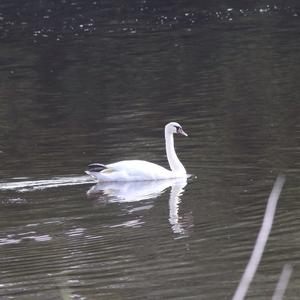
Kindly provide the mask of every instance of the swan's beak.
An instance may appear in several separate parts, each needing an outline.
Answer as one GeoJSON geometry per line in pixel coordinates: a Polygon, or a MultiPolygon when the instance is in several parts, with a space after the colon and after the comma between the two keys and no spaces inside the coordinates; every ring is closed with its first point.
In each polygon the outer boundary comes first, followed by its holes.
{"type": "Polygon", "coordinates": [[[184,136],[188,136],[188,134],[184,132],[182,128],[179,128],[178,133],[184,136]]]}

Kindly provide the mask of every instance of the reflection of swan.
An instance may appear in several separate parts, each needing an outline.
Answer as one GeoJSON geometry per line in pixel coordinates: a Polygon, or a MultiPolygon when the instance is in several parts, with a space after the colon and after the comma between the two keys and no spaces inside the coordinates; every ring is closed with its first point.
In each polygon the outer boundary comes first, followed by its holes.
{"type": "Polygon", "coordinates": [[[124,182],[100,182],[93,186],[87,193],[90,196],[94,195],[96,196],[100,194],[108,196],[110,202],[131,202],[155,198],[162,194],[165,189],[176,184],[179,181],[184,181],[186,184],[186,179],[168,179],[170,180],[148,181],[124,182]]]}
{"type": "Polygon", "coordinates": [[[182,200],[180,198],[184,191],[184,188],[188,182],[185,180],[178,181],[172,186],[170,193],[169,204],[169,221],[171,225],[173,232],[182,234],[185,233],[183,228],[180,222],[178,211],[179,211],[179,204],[182,200]]]}
{"type": "Polygon", "coordinates": [[[187,183],[187,178],[177,178],[179,179],[174,179],[155,181],[124,182],[100,182],[91,188],[87,193],[90,196],[95,196],[100,198],[107,197],[109,202],[131,202],[155,198],[159,196],[169,187],[171,187],[169,202],[169,219],[173,232],[176,233],[183,234],[184,230],[181,225],[179,215],[178,217],[179,204],[181,200],[180,198],[184,191],[184,188],[187,183]]]}
{"type": "Polygon", "coordinates": [[[183,130],[180,124],[172,122],[165,125],[165,138],[167,158],[171,169],[171,171],[151,162],[140,160],[127,160],[105,165],[97,163],[90,164],[86,173],[98,181],[102,182],[105,181],[134,181],[157,180],[162,180],[174,178],[185,178],[187,177],[185,168],[177,157],[174,146],[174,139],[173,134],[177,133],[186,136],[188,135],[183,130]]]}

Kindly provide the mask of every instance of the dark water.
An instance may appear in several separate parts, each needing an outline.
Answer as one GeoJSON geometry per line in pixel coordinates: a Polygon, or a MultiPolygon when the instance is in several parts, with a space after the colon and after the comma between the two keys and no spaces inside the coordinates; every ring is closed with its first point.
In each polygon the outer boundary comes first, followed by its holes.
{"type": "Polygon", "coordinates": [[[286,183],[280,199],[273,228],[263,258],[248,295],[248,299],[270,299],[283,265],[288,262],[295,268],[284,299],[298,299],[300,294],[300,220],[299,189],[300,171],[300,103],[300,21],[296,2],[274,3],[246,2],[242,5],[235,1],[219,2],[157,2],[139,1],[127,6],[95,1],[89,3],[62,1],[58,8],[50,1],[37,2],[31,7],[4,0],[1,5],[0,90],[0,195],[0,296],[4,299],[231,299],[249,257],[261,224],[267,198],[278,173],[286,174],[286,183]],[[190,136],[176,139],[176,148],[185,168],[194,176],[187,182],[173,182],[95,186],[83,173],[86,164],[97,161],[104,163],[125,159],[145,159],[168,167],[164,151],[163,125],[172,120],[179,121],[190,136]]]}

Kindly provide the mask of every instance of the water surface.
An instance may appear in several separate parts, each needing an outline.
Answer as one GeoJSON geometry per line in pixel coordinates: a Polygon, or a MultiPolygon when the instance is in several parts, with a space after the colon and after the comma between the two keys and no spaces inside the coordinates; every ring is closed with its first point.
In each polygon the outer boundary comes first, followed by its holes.
{"type": "Polygon", "coordinates": [[[265,299],[271,297],[283,265],[288,261],[295,268],[284,299],[296,299],[299,294],[299,227],[300,132],[299,121],[300,27],[297,5],[291,1],[289,5],[255,4],[242,7],[234,2],[195,5],[147,3],[121,10],[108,4],[102,6],[96,1],[84,7],[80,1],[74,1],[73,10],[59,16],[56,22],[51,23],[53,16],[46,5],[34,7],[42,23],[36,23],[21,9],[18,20],[13,12],[17,2],[11,5],[3,4],[1,44],[0,91],[0,179],[1,208],[0,235],[0,299],[191,299],[231,299],[252,250],[263,216],[267,198],[278,173],[286,174],[287,180],[280,199],[273,229],[260,266],[248,295],[248,299],[265,299]],[[145,159],[168,167],[164,150],[163,127],[168,121],[179,121],[190,137],[176,137],[176,147],[179,156],[192,178],[185,182],[97,185],[84,174],[85,166],[92,162],[108,163],[123,159],[145,159]]]}

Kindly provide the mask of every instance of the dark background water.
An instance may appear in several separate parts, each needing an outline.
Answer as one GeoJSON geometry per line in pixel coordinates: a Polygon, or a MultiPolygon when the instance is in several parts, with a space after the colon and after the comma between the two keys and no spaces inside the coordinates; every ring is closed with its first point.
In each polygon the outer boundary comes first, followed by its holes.
{"type": "Polygon", "coordinates": [[[249,292],[249,299],[270,299],[284,263],[292,263],[294,270],[285,299],[297,299],[299,295],[299,229],[300,129],[299,125],[300,63],[300,10],[298,1],[66,1],[0,1],[0,176],[1,180],[0,225],[0,293],[2,299],[231,299],[249,257],[263,218],[266,201],[277,174],[282,173],[288,177],[279,203],[274,225],[262,262],[249,292]],[[164,151],[163,126],[172,120],[180,122],[191,137],[175,139],[177,151],[188,172],[195,175],[184,188],[172,183],[167,186],[136,186],[114,187],[96,195],[86,194],[92,186],[80,177],[88,163],[96,161],[104,163],[125,159],[145,159],[168,167],[164,151]],[[125,191],[142,192],[147,188],[155,194],[139,201],[126,201],[120,196],[125,191]]]}

